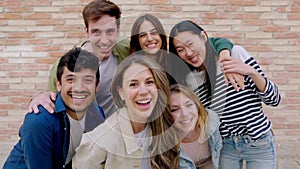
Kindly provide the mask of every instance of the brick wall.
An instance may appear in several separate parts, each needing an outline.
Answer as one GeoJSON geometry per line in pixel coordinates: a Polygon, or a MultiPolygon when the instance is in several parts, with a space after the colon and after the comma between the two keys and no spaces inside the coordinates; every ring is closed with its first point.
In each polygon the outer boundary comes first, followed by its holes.
{"type": "MultiPolygon", "coordinates": [[[[268,78],[278,84],[282,98],[281,104],[277,108],[268,107],[264,109],[267,115],[271,119],[276,137],[278,158],[277,166],[281,169],[300,168],[300,154],[298,150],[300,143],[300,79],[300,55],[300,0],[279,0],[275,1],[267,0],[198,0],[114,0],[123,9],[122,30],[121,37],[128,37],[132,22],[140,14],[146,12],[152,13],[160,18],[168,32],[173,25],[182,19],[191,19],[203,26],[210,36],[230,38],[235,44],[243,45],[255,58],[259,62],[268,78]]],[[[57,58],[63,53],[79,43],[84,39],[83,24],[81,13],[83,6],[89,2],[88,0],[1,0],[0,5],[0,114],[0,165],[2,165],[13,145],[18,139],[18,130],[27,111],[28,103],[32,95],[38,91],[45,91],[47,84],[49,70],[57,58]]]]}

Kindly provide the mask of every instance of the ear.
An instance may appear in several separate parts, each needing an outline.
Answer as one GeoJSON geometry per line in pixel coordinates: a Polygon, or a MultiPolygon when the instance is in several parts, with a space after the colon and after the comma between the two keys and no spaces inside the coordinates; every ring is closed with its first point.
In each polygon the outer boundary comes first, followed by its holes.
{"type": "Polygon", "coordinates": [[[205,41],[206,42],[208,38],[205,32],[203,31],[201,31],[200,36],[200,37],[204,39],[205,41]]]}
{"type": "Polygon", "coordinates": [[[61,84],[57,79],[56,81],[56,86],[58,91],[61,91],[61,84]]]}
{"type": "Polygon", "coordinates": [[[119,37],[120,33],[120,25],[117,29],[117,37],[119,37]]]}
{"type": "Polygon", "coordinates": [[[99,91],[100,81],[101,80],[99,80],[98,84],[95,89],[96,93],[99,91]]]}
{"type": "Polygon", "coordinates": [[[89,37],[88,28],[86,27],[84,28],[85,32],[85,37],[88,38],[89,37]]]}

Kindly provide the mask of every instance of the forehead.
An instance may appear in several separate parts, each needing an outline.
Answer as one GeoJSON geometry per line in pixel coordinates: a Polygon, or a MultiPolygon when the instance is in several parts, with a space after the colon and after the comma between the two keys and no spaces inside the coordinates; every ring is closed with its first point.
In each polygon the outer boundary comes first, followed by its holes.
{"type": "Polygon", "coordinates": [[[93,75],[91,76],[96,76],[96,71],[93,70],[89,68],[81,68],[80,71],[73,72],[71,71],[65,66],[63,70],[62,76],[71,76],[69,75],[75,76],[79,76],[77,77],[84,76],[89,76],[93,75]]]}
{"type": "Polygon", "coordinates": [[[117,23],[116,18],[108,15],[103,15],[102,17],[95,22],[93,21],[89,21],[89,29],[106,29],[117,28],[117,23]]]}
{"type": "Polygon", "coordinates": [[[191,100],[190,98],[186,96],[187,95],[181,92],[171,92],[171,94],[170,98],[171,102],[177,102],[175,103],[179,102],[178,103],[189,101],[191,100]]]}
{"type": "Polygon", "coordinates": [[[148,20],[144,20],[141,24],[139,28],[139,32],[148,32],[154,29],[156,29],[154,25],[149,21],[148,20]]]}
{"type": "Polygon", "coordinates": [[[152,74],[149,68],[145,66],[140,64],[135,63],[131,65],[125,70],[125,71],[123,75],[123,79],[125,80],[129,80],[137,78],[146,78],[145,75],[146,73],[148,77],[149,76],[152,76],[152,74]]]}

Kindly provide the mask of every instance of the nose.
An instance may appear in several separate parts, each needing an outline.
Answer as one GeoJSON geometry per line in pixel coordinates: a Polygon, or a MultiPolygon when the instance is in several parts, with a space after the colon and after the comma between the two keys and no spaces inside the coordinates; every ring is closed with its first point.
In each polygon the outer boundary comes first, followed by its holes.
{"type": "Polygon", "coordinates": [[[82,80],[75,80],[77,81],[73,83],[73,91],[81,91],[83,89],[84,85],[82,80]]]}
{"type": "Polygon", "coordinates": [[[184,50],[186,50],[186,54],[187,56],[191,56],[194,52],[190,47],[188,47],[184,50]]]}
{"type": "Polygon", "coordinates": [[[141,84],[139,88],[139,94],[144,95],[148,93],[149,91],[149,90],[145,84],[141,84]]]}
{"type": "Polygon", "coordinates": [[[102,33],[100,37],[100,41],[101,45],[104,45],[105,47],[106,43],[107,45],[109,41],[106,34],[104,33],[102,33]]]}
{"type": "Polygon", "coordinates": [[[183,116],[183,117],[187,115],[188,113],[188,111],[186,107],[182,106],[181,109],[181,116],[183,116]]]}
{"type": "Polygon", "coordinates": [[[147,39],[148,41],[152,41],[153,39],[151,33],[148,32],[147,35],[147,39]]]}

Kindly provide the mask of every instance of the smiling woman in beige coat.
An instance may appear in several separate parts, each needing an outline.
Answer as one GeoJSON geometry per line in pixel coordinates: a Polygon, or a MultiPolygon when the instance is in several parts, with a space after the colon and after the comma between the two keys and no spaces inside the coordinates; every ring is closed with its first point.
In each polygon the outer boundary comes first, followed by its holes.
{"type": "Polygon", "coordinates": [[[145,56],[137,55],[133,55],[124,60],[119,66],[113,79],[111,91],[115,102],[120,109],[105,121],[106,122],[96,128],[91,132],[85,133],[73,159],[73,167],[78,169],[103,168],[107,169],[134,168],[142,169],[159,168],[179,168],[178,141],[175,136],[175,132],[172,126],[172,118],[170,114],[170,103],[169,99],[170,91],[166,74],[159,64],[145,56]]]}

